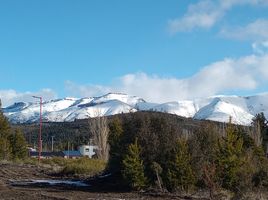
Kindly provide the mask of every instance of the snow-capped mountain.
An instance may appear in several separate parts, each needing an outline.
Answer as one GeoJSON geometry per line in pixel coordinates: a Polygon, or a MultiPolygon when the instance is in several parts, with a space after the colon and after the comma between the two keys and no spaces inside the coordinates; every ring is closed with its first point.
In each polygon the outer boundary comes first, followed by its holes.
{"type": "MultiPolygon", "coordinates": [[[[192,100],[178,101],[164,103],[160,104],[147,102],[141,98],[134,96],[130,96],[126,94],[116,93],[109,93],[101,97],[77,98],[67,98],[48,101],[43,103],[42,109],[43,113],[43,121],[59,122],[66,121],[73,121],[76,119],[82,119],[99,116],[107,116],[122,113],[136,112],[140,110],[147,111],[145,110],[164,112],[174,114],[185,117],[189,117],[197,119],[206,119],[215,121],[226,122],[228,121],[230,116],[232,117],[234,123],[245,125],[249,125],[253,117],[258,113],[263,112],[267,118],[268,116],[268,93],[249,97],[231,96],[217,96],[192,100]]],[[[4,114],[8,117],[11,122],[18,123],[35,122],[39,120],[39,111],[40,107],[39,103],[28,103],[20,102],[3,109],[4,114]]]]}
{"type": "MultiPolygon", "coordinates": [[[[77,99],[79,98],[67,98],[48,101],[42,104],[42,117],[43,121],[58,122],[69,121],[73,121],[76,119],[83,119],[91,117],[115,115],[116,114],[133,112],[137,111],[136,104],[141,102],[145,102],[144,100],[135,96],[131,96],[124,94],[114,93],[110,93],[100,97],[86,98],[77,99]]],[[[40,105],[38,102],[34,103],[26,103],[20,102],[12,105],[8,107],[3,109],[4,113],[12,123],[29,123],[38,121],[40,116],[40,105]]]]}

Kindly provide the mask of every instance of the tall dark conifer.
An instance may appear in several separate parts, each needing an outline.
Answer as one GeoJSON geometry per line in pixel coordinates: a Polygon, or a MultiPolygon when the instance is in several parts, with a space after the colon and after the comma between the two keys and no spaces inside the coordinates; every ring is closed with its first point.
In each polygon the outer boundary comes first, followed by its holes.
{"type": "Polygon", "coordinates": [[[10,127],[7,118],[3,115],[1,103],[1,99],[0,102],[0,159],[2,159],[6,160],[10,158],[11,149],[10,147],[10,143],[8,138],[10,135],[10,127]]]}

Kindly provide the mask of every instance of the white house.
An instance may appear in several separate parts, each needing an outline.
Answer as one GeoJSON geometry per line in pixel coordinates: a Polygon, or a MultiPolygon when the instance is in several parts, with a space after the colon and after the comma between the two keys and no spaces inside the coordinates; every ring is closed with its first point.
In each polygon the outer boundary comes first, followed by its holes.
{"type": "Polygon", "coordinates": [[[83,156],[88,156],[90,158],[96,154],[95,151],[95,150],[99,148],[97,146],[89,145],[82,145],[80,146],[79,147],[79,151],[82,155],[83,156]]]}

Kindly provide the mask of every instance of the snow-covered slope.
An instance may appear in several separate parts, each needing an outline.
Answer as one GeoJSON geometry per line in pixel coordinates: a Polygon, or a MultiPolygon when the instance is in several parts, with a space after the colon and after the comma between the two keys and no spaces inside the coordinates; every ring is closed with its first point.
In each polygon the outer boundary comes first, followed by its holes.
{"type": "Polygon", "coordinates": [[[248,125],[252,122],[252,118],[258,113],[263,112],[266,117],[268,117],[268,93],[264,93],[259,95],[246,97],[234,96],[219,96],[208,98],[210,100],[208,104],[200,106],[200,101],[204,102],[204,100],[196,100],[196,104],[199,104],[200,108],[194,116],[194,118],[199,119],[207,119],[215,121],[227,122],[231,115],[233,122],[239,124],[244,125],[248,125]]]}
{"type": "Polygon", "coordinates": [[[211,103],[201,108],[194,116],[195,119],[206,119],[216,121],[227,122],[230,118],[230,116],[232,116],[232,120],[234,123],[247,125],[245,124],[250,124],[252,119],[255,116],[245,111],[247,110],[242,108],[245,106],[238,106],[233,103],[228,102],[219,98],[214,98],[211,103]]]}
{"type": "MultiPolygon", "coordinates": [[[[76,119],[82,119],[99,116],[106,116],[123,113],[135,112],[141,110],[147,110],[163,112],[174,114],[185,117],[191,117],[197,119],[205,119],[223,122],[228,122],[230,115],[234,123],[245,125],[249,125],[253,117],[258,113],[263,112],[267,118],[268,116],[268,93],[249,97],[229,96],[217,96],[193,100],[191,101],[177,101],[159,104],[147,102],[141,98],[119,93],[110,93],[103,96],[77,99],[79,98],[67,98],[49,101],[43,103],[43,121],[50,121],[58,122],[67,121],[73,121],[76,119]]],[[[16,123],[35,122],[39,120],[39,103],[28,103],[20,102],[3,109],[4,113],[9,119],[11,122],[16,123]]]]}
{"type": "MultiPolygon", "coordinates": [[[[77,98],[67,98],[54,100],[43,103],[42,107],[42,111],[43,115],[42,117],[43,121],[59,122],[66,121],[73,121],[76,119],[83,119],[91,117],[102,116],[114,115],[115,114],[133,112],[137,111],[135,108],[136,104],[141,102],[145,102],[144,100],[135,96],[131,96],[124,94],[114,93],[110,93],[100,97],[84,98],[79,99],[77,98]]],[[[4,113],[9,119],[12,123],[24,123],[35,122],[39,120],[40,107],[40,103],[26,103],[20,102],[12,105],[8,107],[3,109],[4,113]]]]}
{"type": "Polygon", "coordinates": [[[177,102],[169,102],[161,104],[159,104],[143,102],[137,104],[137,109],[140,110],[146,111],[146,110],[162,112],[179,115],[185,117],[193,117],[196,112],[196,109],[193,101],[179,101],[177,102]]]}

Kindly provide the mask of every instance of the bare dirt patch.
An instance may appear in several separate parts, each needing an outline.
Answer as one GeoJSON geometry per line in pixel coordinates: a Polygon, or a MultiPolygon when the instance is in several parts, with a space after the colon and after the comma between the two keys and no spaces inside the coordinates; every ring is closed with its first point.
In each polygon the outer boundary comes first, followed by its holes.
{"type": "MultiPolygon", "coordinates": [[[[66,200],[95,200],[93,199],[102,200],[122,200],[149,199],[147,200],[173,199],[184,200],[182,199],[203,200],[209,199],[203,197],[207,194],[199,195],[194,195],[186,196],[167,193],[147,192],[148,193],[121,192],[125,190],[117,186],[121,184],[116,184],[116,177],[108,180],[105,178],[93,179],[85,180],[85,177],[80,180],[74,180],[78,177],[63,177],[58,174],[53,173],[50,168],[42,167],[38,167],[35,165],[10,163],[0,163],[0,200],[66,200]],[[82,181],[90,185],[81,187],[68,184],[47,184],[39,183],[31,185],[20,184],[13,184],[15,183],[25,182],[33,180],[53,180],[57,182],[61,180],[68,181],[82,181]]],[[[259,194],[254,193],[251,199],[267,199],[268,195],[266,191],[261,198],[259,194]]],[[[225,197],[220,199],[230,199],[225,197]]]]}
{"type": "Polygon", "coordinates": [[[0,163],[0,200],[12,200],[16,199],[23,200],[46,200],[50,199],[57,200],[70,200],[89,199],[87,200],[97,199],[101,200],[108,199],[114,200],[133,199],[169,199],[171,198],[149,196],[138,193],[118,192],[109,192],[97,191],[95,187],[88,186],[86,187],[80,187],[63,184],[61,185],[51,185],[47,184],[33,185],[21,185],[21,186],[11,183],[17,182],[21,182],[29,180],[66,180],[64,177],[54,176],[49,169],[42,167],[38,167],[34,165],[21,164],[7,163],[0,163]]]}

